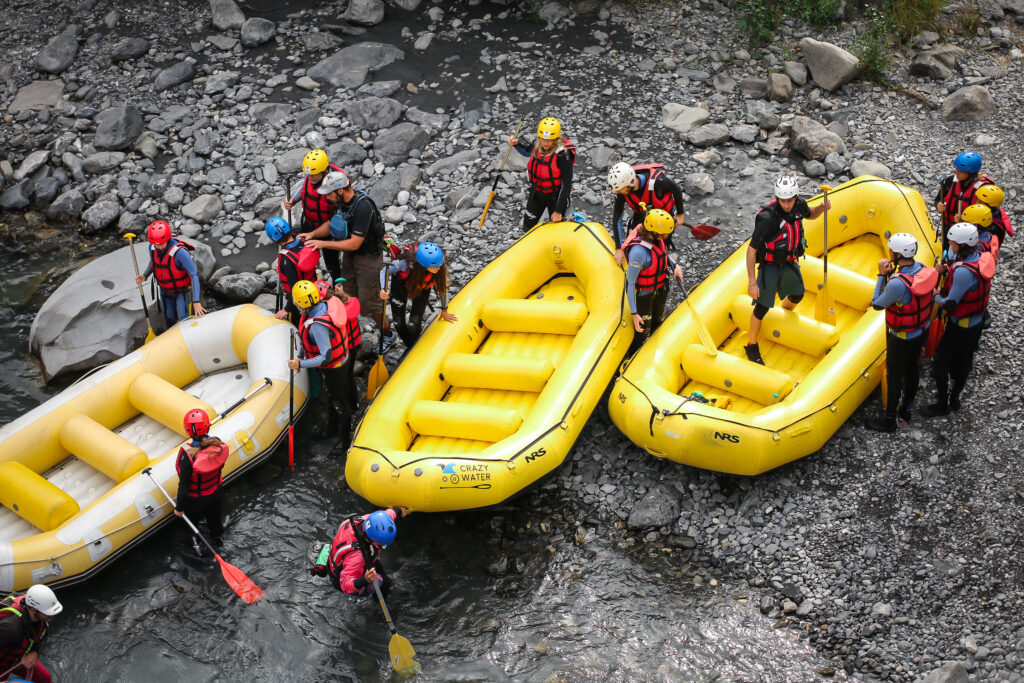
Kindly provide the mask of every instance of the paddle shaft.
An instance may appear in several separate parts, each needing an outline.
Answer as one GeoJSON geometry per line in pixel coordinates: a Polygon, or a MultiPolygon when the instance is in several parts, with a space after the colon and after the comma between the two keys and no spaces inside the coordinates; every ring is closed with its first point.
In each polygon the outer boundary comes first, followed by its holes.
{"type": "Polygon", "coordinates": [[[214,422],[219,421],[254,395],[266,387],[272,385],[272,381],[267,377],[265,377],[263,383],[258,386],[242,397],[233,404],[223,411],[215,418],[214,422]]]}
{"type": "MultiPolygon", "coordinates": [[[[133,238],[136,236],[132,233],[128,233],[124,236],[129,240],[129,249],[132,257],[134,269],[137,279],[140,274],[138,267],[137,260],[134,250],[133,243],[133,238]]],[[[140,282],[137,282],[137,286],[139,290],[143,309],[151,333],[153,328],[148,309],[144,295],[144,291],[140,282]]]]}
{"type": "Polygon", "coordinates": [[[391,618],[379,585],[379,581],[374,581],[373,586],[384,615],[386,621],[390,631],[393,635],[397,634],[397,630],[391,618]]]}
{"type": "MultiPolygon", "coordinates": [[[[495,195],[497,186],[512,149],[512,145],[509,144],[504,157],[503,161],[496,174],[486,203],[477,229],[482,229],[495,195]]],[[[526,115],[523,115],[513,137],[517,138],[525,121],[526,115]]]]}
{"type": "MultiPolygon", "coordinates": [[[[213,547],[211,543],[202,535],[194,524],[186,514],[182,512],[181,517],[186,523],[195,535],[197,535],[216,557],[219,554],[213,547]]],[[[148,467],[141,471],[148,476],[161,491],[169,502],[173,504],[175,502],[161,484],[152,476],[152,468],[148,467]]]]}
{"type": "MultiPolygon", "coordinates": [[[[380,331],[378,343],[378,356],[382,359],[384,351],[384,340],[387,315],[385,304],[382,308],[380,323],[380,331]]],[[[385,282],[384,291],[389,291],[390,283],[390,269],[385,267],[385,282]]]]}
{"type": "Polygon", "coordinates": [[[828,188],[823,187],[823,203],[826,207],[824,211],[823,222],[824,251],[823,254],[823,287],[827,287],[828,253],[829,248],[828,239],[828,225],[827,220],[828,210],[827,206],[828,198],[828,188]]]}
{"type": "MultiPolygon", "coordinates": [[[[289,367],[289,404],[288,447],[288,459],[290,471],[294,471],[294,381],[295,371],[289,367]]],[[[290,349],[290,359],[295,360],[295,344],[294,329],[289,329],[290,349]]]]}

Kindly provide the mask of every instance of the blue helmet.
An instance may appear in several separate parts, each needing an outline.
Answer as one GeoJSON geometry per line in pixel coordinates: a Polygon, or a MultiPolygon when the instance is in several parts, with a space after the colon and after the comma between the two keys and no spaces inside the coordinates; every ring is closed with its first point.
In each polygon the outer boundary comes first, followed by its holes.
{"type": "Polygon", "coordinates": [[[417,247],[416,254],[416,260],[423,268],[433,268],[442,266],[444,263],[444,255],[442,250],[437,244],[430,242],[423,242],[417,247]]]}
{"type": "Polygon", "coordinates": [[[982,165],[982,158],[979,153],[972,151],[966,151],[959,154],[954,161],[954,168],[963,172],[971,174],[978,173],[982,165]]]}
{"type": "Polygon", "coordinates": [[[387,546],[394,542],[396,535],[396,526],[394,521],[388,513],[382,510],[379,510],[369,515],[364,524],[364,529],[366,534],[370,541],[377,543],[383,546],[387,546]]]}
{"type": "Polygon", "coordinates": [[[273,217],[266,222],[265,229],[265,233],[271,241],[276,243],[291,232],[291,227],[287,221],[281,217],[273,217]]]}

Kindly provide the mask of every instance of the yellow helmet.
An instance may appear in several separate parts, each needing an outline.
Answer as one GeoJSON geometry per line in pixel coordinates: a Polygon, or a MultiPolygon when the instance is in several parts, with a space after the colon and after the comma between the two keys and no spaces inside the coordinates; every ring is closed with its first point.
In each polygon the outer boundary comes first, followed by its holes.
{"type": "Polygon", "coordinates": [[[294,284],[291,292],[294,304],[302,309],[309,309],[321,301],[319,291],[315,284],[308,280],[301,280],[294,284]]]}
{"type": "Polygon", "coordinates": [[[327,169],[329,164],[328,157],[325,151],[321,149],[314,149],[306,154],[303,161],[303,171],[307,174],[317,174],[322,173],[327,169]]]}
{"type": "Polygon", "coordinates": [[[555,117],[545,117],[540,122],[538,126],[537,133],[538,138],[548,140],[553,140],[558,139],[561,135],[561,124],[555,117]]]}
{"type": "Polygon", "coordinates": [[[673,217],[666,211],[662,209],[652,209],[647,214],[644,220],[644,228],[651,233],[658,235],[669,235],[673,233],[675,225],[673,217]]]}
{"type": "Polygon", "coordinates": [[[962,211],[961,220],[983,228],[989,227],[992,223],[992,213],[990,208],[983,204],[972,204],[962,211]]]}
{"type": "Polygon", "coordinates": [[[990,207],[995,208],[1000,207],[1004,200],[1004,192],[997,186],[993,184],[987,184],[982,186],[976,191],[975,195],[977,199],[990,207]]]}

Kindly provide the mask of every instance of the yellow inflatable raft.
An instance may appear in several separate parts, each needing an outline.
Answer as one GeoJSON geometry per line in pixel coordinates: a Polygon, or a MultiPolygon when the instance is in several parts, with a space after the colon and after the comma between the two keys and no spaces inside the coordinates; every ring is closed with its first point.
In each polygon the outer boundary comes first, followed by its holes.
{"type": "MultiPolygon", "coordinates": [[[[654,455],[701,468],[734,474],[755,475],[819,450],[879,383],[885,352],[884,312],[870,308],[880,258],[888,258],[887,239],[893,232],[910,232],[919,241],[918,260],[933,266],[940,250],[924,201],[917,191],[872,176],[861,176],[828,192],[833,207],[828,213],[828,283],[837,305],[835,325],[815,320],[815,299],[823,280],[824,217],[804,222],[808,255],[799,261],[807,293],[793,313],[774,307],[764,320],[759,343],[766,367],[749,362],[743,353],[753,304],[746,292],[746,241],[689,296],[694,309],[707,328],[717,351],[713,354],[702,346],[691,308],[681,304],[633,358],[611,391],[608,407],[613,421],[632,441],[654,455]],[[714,402],[706,404],[691,398],[696,391],[714,402]]],[[[822,200],[820,195],[808,201],[812,206],[822,200]]]]}
{"type": "Polygon", "coordinates": [[[552,471],[563,461],[628,349],[633,334],[624,300],[624,277],[613,258],[613,243],[603,227],[595,223],[564,222],[537,226],[471,280],[452,301],[448,309],[458,317],[456,324],[436,320],[425,332],[378,395],[361,422],[348,455],[346,477],[352,490],[376,505],[403,505],[420,511],[445,511],[475,508],[500,503],[552,471]]]}
{"type": "MultiPolygon", "coordinates": [[[[0,430],[0,593],[21,590],[35,583],[69,583],[89,577],[171,518],[173,506],[142,471],[147,466],[173,497],[177,491],[175,456],[184,439],[183,416],[190,408],[203,407],[213,419],[212,433],[228,444],[232,452],[223,470],[226,481],[238,475],[268,455],[287,430],[289,415],[289,325],[254,305],[244,305],[183,321],[140,349],[98,370],[0,430]]],[[[295,374],[295,411],[304,407],[309,385],[304,371],[295,374]]]]}

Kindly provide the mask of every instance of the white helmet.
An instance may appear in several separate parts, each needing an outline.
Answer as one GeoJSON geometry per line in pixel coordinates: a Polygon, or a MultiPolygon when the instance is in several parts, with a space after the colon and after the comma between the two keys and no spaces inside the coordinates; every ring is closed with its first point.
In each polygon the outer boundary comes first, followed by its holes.
{"type": "Polygon", "coordinates": [[[318,194],[325,195],[334,191],[350,187],[351,184],[346,174],[342,171],[332,171],[326,175],[318,189],[318,194]]]}
{"type": "Polygon", "coordinates": [[[795,177],[789,176],[781,176],[776,183],[774,191],[775,197],[779,199],[787,199],[797,197],[799,193],[799,188],[795,177]]]}
{"type": "Polygon", "coordinates": [[[914,258],[918,249],[918,242],[913,236],[907,233],[896,233],[890,237],[887,244],[889,249],[895,253],[906,258],[914,258]]]}
{"type": "Polygon", "coordinates": [[[624,162],[618,162],[611,167],[608,174],[608,182],[614,192],[617,192],[627,187],[631,187],[636,180],[637,176],[633,168],[628,164],[624,162]]]}
{"type": "Polygon", "coordinates": [[[62,606],[51,589],[47,585],[37,584],[30,587],[26,593],[25,598],[25,604],[47,616],[54,616],[58,614],[62,611],[62,606]]]}
{"type": "Polygon", "coordinates": [[[961,245],[974,246],[978,244],[978,233],[977,229],[973,224],[965,222],[960,222],[953,225],[947,233],[947,239],[951,242],[961,245]]]}

